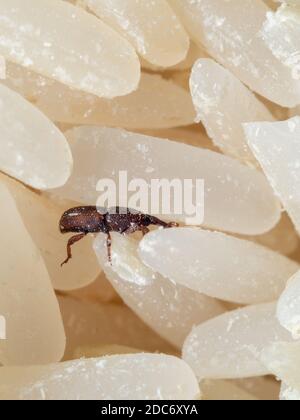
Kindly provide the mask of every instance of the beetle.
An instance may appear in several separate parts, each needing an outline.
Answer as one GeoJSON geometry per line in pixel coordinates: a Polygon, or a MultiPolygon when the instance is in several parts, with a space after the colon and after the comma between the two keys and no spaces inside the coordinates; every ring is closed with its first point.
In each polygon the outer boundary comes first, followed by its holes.
{"type": "Polygon", "coordinates": [[[67,246],[67,258],[60,266],[67,264],[72,257],[72,246],[90,233],[97,233],[101,232],[107,234],[107,241],[108,259],[110,263],[112,262],[111,253],[112,240],[111,239],[111,232],[116,232],[125,235],[132,234],[139,231],[144,235],[150,232],[149,226],[153,225],[165,228],[179,227],[178,223],[173,222],[167,223],[151,215],[141,213],[134,210],[117,207],[113,209],[104,210],[94,206],[83,206],[69,209],[62,215],[59,225],[61,234],[73,232],[78,234],[69,239],[67,246]]]}

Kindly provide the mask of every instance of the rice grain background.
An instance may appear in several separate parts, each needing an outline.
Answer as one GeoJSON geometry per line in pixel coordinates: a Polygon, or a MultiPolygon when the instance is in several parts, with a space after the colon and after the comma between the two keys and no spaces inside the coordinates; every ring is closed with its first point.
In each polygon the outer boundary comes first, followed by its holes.
{"type": "Polygon", "coordinates": [[[300,1],[221,0],[0,0],[0,225],[0,328],[0,395],[0,399],[39,400],[107,399],[208,400],[300,400],[300,394],[300,246],[300,1]],[[61,269],[60,264],[65,255],[66,238],[59,235],[58,224],[62,212],[76,205],[95,205],[97,180],[108,177],[117,178],[118,170],[127,170],[132,178],[202,178],[205,182],[205,216],[203,225],[151,232],[143,238],[113,235],[113,265],[108,263],[104,235],[87,238],[75,247],[73,261],[61,269]]]}

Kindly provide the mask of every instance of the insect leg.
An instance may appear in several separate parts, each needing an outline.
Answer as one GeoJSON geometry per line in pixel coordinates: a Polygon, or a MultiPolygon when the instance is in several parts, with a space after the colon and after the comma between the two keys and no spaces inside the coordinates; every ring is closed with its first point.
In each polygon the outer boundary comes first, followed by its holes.
{"type": "Polygon", "coordinates": [[[107,238],[107,247],[108,257],[108,261],[109,261],[111,265],[112,263],[112,258],[111,251],[112,243],[112,239],[110,234],[108,231],[107,238]]]}
{"type": "Polygon", "coordinates": [[[152,216],[149,216],[151,223],[152,224],[158,226],[162,226],[164,228],[170,228],[179,227],[179,224],[175,222],[172,222],[168,223],[161,220],[156,217],[152,216]]]}
{"type": "Polygon", "coordinates": [[[67,258],[61,265],[62,266],[68,263],[69,261],[72,257],[72,251],[71,249],[74,244],[82,239],[87,235],[86,233],[82,233],[82,234],[77,235],[70,238],[67,245],[67,253],[68,257],[67,258]]]}
{"type": "Polygon", "coordinates": [[[147,227],[144,227],[141,229],[143,236],[147,235],[150,231],[147,227]]]}
{"type": "Polygon", "coordinates": [[[140,227],[139,226],[134,224],[135,225],[133,225],[127,229],[122,232],[123,235],[129,235],[134,233],[138,231],[139,229],[140,231],[140,227]]]}
{"type": "Polygon", "coordinates": [[[167,224],[166,228],[172,228],[179,227],[179,223],[173,222],[171,222],[167,224]]]}

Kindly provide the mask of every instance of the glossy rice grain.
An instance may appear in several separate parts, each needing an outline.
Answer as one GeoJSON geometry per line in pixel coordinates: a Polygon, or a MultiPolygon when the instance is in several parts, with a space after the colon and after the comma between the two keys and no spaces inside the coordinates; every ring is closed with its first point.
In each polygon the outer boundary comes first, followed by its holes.
{"type": "Polygon", "coordinates": [[[133,130],[150,128],[155,129],[162,129],[193,124],[196,115],[191,98],[188,92],[174,83],[172,79],[168,80],[156,74],[142,73],[140,83],[136,91],[128,95],[112,99],[100,98],[95,95],[72,89],[61,83],[40,75],[32,71],[10,63],[7,69],[7,78],[4,84],[23,95],[53,121],[76,125],[101,125],[113,127],[122,127],[133,130]]]}
{"type": "Polygon", "coordinates": [[[292,341],[290,334],[283,328],[279,324],[275,316],[276,308],[276,302],[267,304],[250,306],[224,314],[195,328],[186,339],[183,349],[183,358],[192,368],[199,380],[208,379],[218,379],[243,378],[267,375],[270,371],[259,359],[262,349],[272,343],[282,341],[292,341]]]}
{"type": "Polygon", "coordinates": [[[67,291],[79,289],[93,282],[97,277],[101,270],[92,250],[92,238],[88,237],[79,243],[74,247],[73,254],[74,257],[70,263],[61,267],[61,263],[65,259],[67,251],[66,247],[68,239],[71,235],[62,236],[59,230],[59,221],[62,215],[65,210],[64,206],[34,192],[7,177],[0,177],[8,188],[14,199],[23,222],[40,252],[47,268],[53,287],[59,291],[67,291]]]}
{"type": "Polygon", "coordinates": [[[248,143],[251,149],[260,163],[272,187],[281,200],[286,210],[289,214],[298,232],[300,232],[300,193],[299,189],[300,173],[300,147],[299,143],[300,127],[300,117],[295,117],[288,120],[271,123],[259,123],[261,122],[245,124],[244,128],[248,143]]]}
{"type": "Polygon", "coordinates": [[[296,339],[300,339],[300,272],[298,271],[289,281],[285,290],[280,297],[277,308],[277,315],[278,319],[282,326],[286,328],[292,335],[296,339]]]}
{"type": "Polygon", "coordinates": [[[0,170],[28,185],[33,188],[43,190],[54,188],[64,185],[71,173],[73,164],[73,158],[68,144],[65,138],[55,125],[38,110],[21,96],[8,88],[0,84],[0,170]]]}
{"type": "Polygon", "coordinates": [[[192,71],[190,82],[191,93],[196,110],[198,120],[202,122],[206,128],[215,145],[219,147],[222,152],[233,157],[257,166],[257,162],[248,146],[243,128],[241,123],[257,121],[273,121],[274,119],[272,115],[269,111],[255,96],[249,89],[245,86],[229,71],[210,59],[200,59],[195,64],[192,71]]]}
{"type": "Polygon", "coordinates": [[[128,40],[136,49],[139,54],[146,60],[155,65],[162,67],[171,67],[184,60],[187,54],[189,47],[189,38],[180,21],[166,0],[125,0],[84,0],[83,2],[102,20],[112,27],[128,40]]]}
{"type": "Polygon", "coordinates": [[[117,33],[94,16],[67,2],[59,0],[26,0],[0,0],[0,14],[2,18],[0,22],[0,53],[7,59],[44,75],[59,81],[71,87],[103,97],[112,97],[125,95],[136,89],[140,78],[140,66],[138,58],[132,46],[117,33]]]}
{"type": "Polygon", "coordinates": [[[181,18],[191,37],[197,44],[204,45],[211,56],[235,74],[242,82],[261,95],[282,106],[292,107],[300,104],[300,81],[294,79],[290,68],[277,60],[259,35],[266,19],[266,14],[270,10],[262,0],[231,0],[227,1],[211,0],[170,0],[170,3],[181,18]]]}
{"type": "Polygon", "coordinates": [[[226,309],[221,303],[215,300],[182,286],[174,284],[143,264],[137,253],[138,244],[135,240],[115,234],[111,235],[113,239],[112,256],[113,262],[112,267],[107,260],[106,238],[100,234],[95,241],[94,248],[99,261],[112,285],[129,307],[155,331],[180,350],[186,337],[194,326],[223,313],[226,309]]]}
{"type": "Polygon", "coordinates": [[[154,270],[175,283],[212,297],[242,304],[254,304],[268,302],[277,299],[283,291],[291,275],[298,271],[299,265],[285,257],[268,249],[248,241],[235,238],[221,233],[193,228],[174,228],[176,229],[158,230],[147,235],[140,244],[139,254],[143,262],[154,270]]]}
{"type": "Polygon", "coordinates": [[[1,241],[0,265],[1,269],[0,282],[0,315],[6,319],[6,340],[0,340],[0,363],[5,366],[16,366],[59,362],[63,356],[65,348],[65,335],[60,312],[48,272],[40,252],[32,240],[23,222],[13,197],[9,189],[1,181],[0,186],[1,209],[0,214],[0,228],[5,241],[1,241]]]}
{"type": "MultiPolygon", "coordinates": [[[[277,224],[280,218],[280,209],[279,204],[265,178],[259,171],[246,167],[233,159],[210,151],[160,139],[133,133],[124,130],[99,127],[79,127],[65,133],[69,141],[75,161],[74,171],[68,183],[62,188],[54,192],[62,198],[67,198],[85,204],[96,205],[101,192],[97,192],[98,180],[109,179],[119,185],[119,173],[126,170],[128,178],[128,183],[133,179],[142,179],[149,183],[154,179],[181,180],[192,179],[194,183],[198,180],[204,180],[205,186],[205,211],[203,224],[210,227],[236,233],[249,234],[261,234],[268,231],[277,224]]],[[[141,208],[143,212],[150,213],[152,200],[147,190],[141,208]]],[[[117,198],[117,203],[124,207],[136,207],[125,197],[124,188],[121,197],[117,198]]],[[[160,218],[174,219],[185,223],[188,215],[165,215],[159,214],[160,218]]],[[[189,220],[189,224],[201,224],[202,220],[193,220],[189,220]]],[[[197,204],[202,205],[202,195],[200,189],[197,204]]],[[[173,192],[171,191],[171,204],[174,199],[173,192]]]]}
{"type": "Polygon", "coordinates": [[[0,399],[5,400],[127,400],[183,400],[196,399],[200,394],[199,386],[192,371],[186,363],[179,359],[171,356],[150,354],[135,354],[74,361],[60,364],[44,366],[37,366],[1,368],[0,383],[0,399]]]}

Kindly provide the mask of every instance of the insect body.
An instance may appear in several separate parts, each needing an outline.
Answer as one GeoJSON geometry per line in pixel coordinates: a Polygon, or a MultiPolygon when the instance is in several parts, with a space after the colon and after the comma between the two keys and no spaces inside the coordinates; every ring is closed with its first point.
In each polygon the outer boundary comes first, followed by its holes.
{"type": "Polygon", "coordinates": [[[118,208],[105,211],[102,211],[95,206],[85,206],[70,209],[64,213],[60,221],[60,229],[61,233],[67,233],[72,232],[77,234],[68,240],[67,249],[67,258],[62,264],[62,266],[67,263],[72,257],[72,246],[77,242],[84,238],[87,234],[101,232],[107,234],[107,240],[108,258],[111,263],[111,232],[116,232],[125,235],[140,231],[145,235],[149,232],[148,226],[153,225],[165,228],[179,227],[177,223],[167,223],[155,217],[137,212],[133,210],[118,208]]]}

